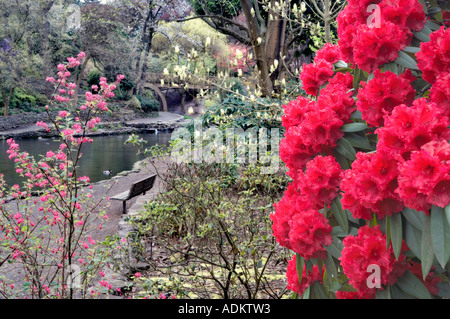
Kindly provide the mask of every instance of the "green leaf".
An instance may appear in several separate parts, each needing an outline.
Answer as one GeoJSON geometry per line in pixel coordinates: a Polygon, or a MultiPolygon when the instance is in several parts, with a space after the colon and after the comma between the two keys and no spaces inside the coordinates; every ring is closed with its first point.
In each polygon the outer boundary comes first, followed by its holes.
{"type": "Polygon", "coordinates": [[[337,281],[338,276],[337,269],[336,265],[333,258],[331,254],[327,254],[327,256],[324,262],[326,271],[328,276],[328,280],[331,287],[332,286],[334,281],[337,281]]]}
{"type": "Polygon", "coordinates": [[[345,233],[348,233],[349,229],[349,226],[346,213],[343,209],[341,201],[340,196],[338,196],[332,201],[331,206],[332,211],[338,223],[342,228],[345,233]]]}
{"type": "Polygon", "coordinates": [[[296,268],[299,280],[299,285],[301,285],[302,278],[303,274],[303,266],[304,262],[303,257],[300,256],[300,254],[296,253],[296,268]]]}
{"type": "Polygon", "coordinates": [[[419,41],[424,42],[429,42],[430,40],[430,38],[428,34],[427,34],[422,30],[418,32],[413,32],[415,38],[416,37],[419,41]]]}
{"type": "Polygon", "coordinates": [[[428,290],[420,279],[418,278],[408,270],[406,270],[404,275],[398,279],[396,284],[401,290],[410,295],[419,299],[432,299],[432,298],[428,290]]]}
{"type": "Polygon", "coordinates": [[[422,273],[424,281],[430,270],[434,260],[434,252],[432,244],[430,219],[429,216],[425,216],[424,221],[422,233],[421,248],[421,257],[422,273]]]}
{"type": "Polygon", "coordinates": [[[450,225],[450,204],[448,205],[444,208],[444,212],[446,216],[449,227],[450,225]]]}
{"type": "Polygon", "coordinates": [[[351,115],[351,119],[362,120],[362,112],[358,110],[354,111],[351,115]]]}
{"type": "Polygon", "coordinates": [[[425,25],[430,29],[433,31],[439,30],[440,28],[440,26],[439,25],[435,23],[430,20],[428,20],[425,25]]]}
{"type": "Polygon", "coordinates": [[[420,48],[418,47],[413,47],[409,46],[407,47],[402,51],[409,53],[415,53],[420,52],[420,48]]]}
{"type": "Polygon", "coordinates": [[[346,170],[350,168],[350,165],[348,159],[337,151],[335,148],[333,151],[333,154],[336,160],[340,165],[343,170],[346,170]]]}
{"type": "Polygon", "coordinates": [[[415,227],[419,230],[422,231],[425,215],[423,212],[414,210],[407,207],[403,210],[402,215],[415,227]]]}
{"type": "Polygon", "coordinates": [[[417,258],[421,259],[421,243],[422,235],[421,231],[420,231],[410,223],[407,221],[405,221],[405,242],[408,247],[411,251],[417,258]]]}
{"type": "Polygon", "coordinates": [[[389,286],[382,290],[378,290],[376,294],[376,299],[391,299],[391,290],[389,286]]]}
{"type": "Polygon", "coordinates": [[[431,237],[434,252],[437,260],[444,269],[450,257],[450,228],[448,224],[447,219],[444,213],[444,209],[433,205],[431,209],[430,217],[431,237]]]}
{"type": "Polygon", "coordinates": [[[398,213],[391,215],[390,223],[390,227],[391,241],[393,248],[395,257],[398,259],[400,254],[402,243],[403,236],[402,231],[402,215],[398,213]]]}
{"type": "Polygon", "coordinates": [[[358,132],[363,131],[369,128],[365,123],[350,123],[348,124],[344,124],[341,128],[342,131],[345,132],[358,132]]]}
{"type": "Polygon", "coordinates": [[[340,153],[340,154],[344,156],[348,159],[352,161],[354,161],[356,158],[356,152],[355,150],[349,141],[344,137],[337,142],[336,150],[340,153]]]}
{"type": "Polygon", "coordinates": [[[406,53],[401,51],[399,53],[399,57],[394,61],[400,65],[413,70],[418,70],[417,62],[406,53]]]}
{"type": "Polygon", "coordinates": [[[341,256],[341,252],[344,247],[341,241],[337,237],[333,237],[333,240],[331,244],[325,247],[326,251],[330,254],[337,259],[339,259],[341,256]]]}
{"type": "Polygon", "coordinates": [[[319,282],[315,282],[312,286],[313,291],[316,297],[316,298],[321,299],[329,299],[329,298],[324,288],[319,282]]]}
{"type": "Polygon", "coordinates": [[[449,283],[439,282],[437,285],[439,289],[439,291],[437,295],[444,298],[450,298],[450,285],[449,283]]]}
{"type": "Polygon", "coordinates": [[[396,285],[395,285],[391,287],[391,291],[392,299],[414,299],[414,297],[406,293],[402,290],[396,285]]]}

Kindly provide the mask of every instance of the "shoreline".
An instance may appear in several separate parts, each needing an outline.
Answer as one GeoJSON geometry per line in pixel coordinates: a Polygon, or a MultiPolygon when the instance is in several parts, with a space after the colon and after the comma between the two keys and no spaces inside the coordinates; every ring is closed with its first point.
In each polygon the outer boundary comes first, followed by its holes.
{"type": "MultiPolygon", "coordinates": [[[[114,135],[124,135],[136,133],[150,133],[158,131],[171,132],[175,129],[183,126],[188,122],[183,115],[167,112],[159,112],[159,116],[155,117],[143,117],[130,120],[123,120],[110,122],[108,121],[98,123],[101,128],[99,128],[94,132],[89,132],[86,136],[90,137],[114,135]]],[[[14,138],[18,139],[23,138],[47,138],[58,137],[58,135],[53,132],[48,132],[35,124],[25,124],[18,127],[4,130],[0,130],[0,139],[5,139],[14,138]]]]}

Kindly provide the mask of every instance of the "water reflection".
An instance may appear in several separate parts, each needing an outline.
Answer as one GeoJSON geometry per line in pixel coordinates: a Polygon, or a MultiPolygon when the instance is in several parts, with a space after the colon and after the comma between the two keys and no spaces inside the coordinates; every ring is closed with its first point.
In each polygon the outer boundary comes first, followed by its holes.
{"type": "MultiPolygon", "coordinates": [[[[93,143],[83,145],[82,152],[82,157],[79,164],[79,176],[89,176],[92,182],[108,179],[122,171],[132,169],[134,163],[142,158],[137,155],[137,149],[132,145],[123,143],[128,139],[129,135],[111,135],[95,137],[93,143]],[[110,170],[113,172],[108,176],[102,172],[110,170]]],[[[27,138],[25,139],[16,139],[16,143],[19,144],[21,151],[26,151],[37,159],[46,154],[48,150],[56,151],[60,144],[56,139],[48,138],[27,138]]],[[[12,185],[21,183],[20,177],[16,174],[13,161],[8,158],[7,150],[8,146],[5,140],[0,140],[0,173],[5,174],[5,179],[8,185],[12,185]]],[[[156,134],[152,133],[146,134],[139,134],[140,137],[147,141],[146,147],[157,145],[168,145],[170,139],[171,133],[159,132],[156,134]]]]}

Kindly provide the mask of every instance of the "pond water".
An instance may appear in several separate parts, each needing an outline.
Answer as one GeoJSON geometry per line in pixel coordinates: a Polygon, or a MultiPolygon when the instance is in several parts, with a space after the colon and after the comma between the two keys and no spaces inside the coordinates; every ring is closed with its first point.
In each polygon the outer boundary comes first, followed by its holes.
{"type": "MultiPolygon", "coordinates": [[[[129,135],[109,135],[95,137],[92,144],[88,143],[83,145],[82,150],[83,155],[79,163],[79,176],[89,176],[91,182],[96,182],[102,180],[109,179],[113,176],[123,171],[132,169],[134,163],[143,159],[142,155],[138,156],[136,147],[130,144],[124,144],[129,135]],[[109,170],[113,172],[108,176],[102,173],[109,170]]],[[[21,151],[26,151],[36,159],[40,159],[39,155],[45,155],[48,150],[56,151],[61,143],[57,139],[51,138],[25,138],[23,139],[16,139],[16,143],[19,144],[21,151]]],[[[7,185],[20,184],[22,180],[15,170],[13,161],[9,159],[7,154],[8,146],[6,140],[0,140],[0,173],[4,174],[7,185]]],[[[167,146],[171,137],[171,133],[165,132],[151,133],[139,134],[140,137],[148,142],[144,146],[148,148],[154,145],[162,145],[167,146]]]]}

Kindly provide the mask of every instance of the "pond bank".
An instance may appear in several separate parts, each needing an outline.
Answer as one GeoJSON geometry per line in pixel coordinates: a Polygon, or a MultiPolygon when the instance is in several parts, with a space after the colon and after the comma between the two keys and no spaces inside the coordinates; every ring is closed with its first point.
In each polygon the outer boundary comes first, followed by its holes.
{"type": "MultiPolygon", "coordinates": [[[[134,117],[124,118],[114,121],[103,121],[99,123],[99,128],[94,132],[90,132],[88,136],[95,136],[114,135],[138,133],[144,133],[157,130],[164,131],[171,131],[186,124],[187,122],[183,115],[169,112],[159,112],[158,116],[154,117],[142,117],[138,118],[134,117]]],[[[24,114],[11,116],[6,119],[0,118],[0,139],[16,138],[51,137],[55,136],[54,132],[47,133],[43,128],[39,127],[35,124],[38,121],[48,119],[45,114],[43,115],[24,114]],[[9,125],[5,122],[9,121],[9,125]]]]}

